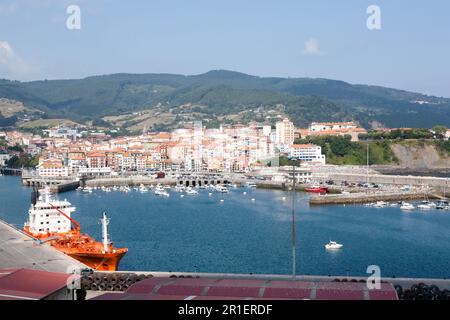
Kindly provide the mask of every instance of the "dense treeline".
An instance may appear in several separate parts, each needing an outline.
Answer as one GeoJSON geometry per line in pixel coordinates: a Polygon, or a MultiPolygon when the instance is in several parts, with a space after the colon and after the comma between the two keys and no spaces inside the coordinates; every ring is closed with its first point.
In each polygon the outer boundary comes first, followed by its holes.
{"type": "Polygon", "coordinates": [[[327,163],[332,164],[359,165],[365,165],[367,162],[367,143],[369,146],[369,164],[390,164],[398,161],[390,148],[390,144],[386,141],[362,142],[357,142],[351,141],[351,136],[312,136],[304,139],[297,139],[295,142],[301,144],[306,143],[310,143],[318,145],[322,147],[322,154],[325,154],[327,163]]]}
{"type": "Polygon", "coordinates": [[[21,167],[28,168],[35,167],[38,165],[39,161],[39,157],[37,156],[32,156],[26,153],[21,152],[19,155],[15,155],[11,157],[7,162],[6,160],[6,166],[10,168],[23,168],[21,167]]]}
{"type": "Polygon", "coordinates": [[[385,132],[381,131],[369,131],[368,133],[359,135],[359,140],[385,140],[408,139],[430,139],[434,137],[433,133],[429,129],[421,128],[415,128],[411,129],[398,129],[390,131],[385,132]]]}

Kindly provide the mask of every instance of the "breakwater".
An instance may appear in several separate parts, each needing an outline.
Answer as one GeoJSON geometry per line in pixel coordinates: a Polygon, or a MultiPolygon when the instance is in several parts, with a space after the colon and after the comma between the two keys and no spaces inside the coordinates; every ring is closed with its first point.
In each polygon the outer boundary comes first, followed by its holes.
{"type": "Polygon", "coordinates": [[[339,195],[335,194],[319,195],[311,196],[309,202],[310,205],[322,205],[345,204],[349,204],[368,203],[380,201],[390,201],[413,200],[422,200],[427,198],[436,199],[441,199],[442,196],[435,194],[429,194],[422,192],[413,192],[391,193],[364,193],[360,193],[340,194],[339,195]]]}

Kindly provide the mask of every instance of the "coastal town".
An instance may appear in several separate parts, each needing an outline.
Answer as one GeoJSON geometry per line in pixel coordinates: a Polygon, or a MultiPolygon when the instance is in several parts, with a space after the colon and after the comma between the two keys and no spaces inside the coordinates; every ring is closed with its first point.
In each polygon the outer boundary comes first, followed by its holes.
{"type": "MultiPolygon", "coordinates": [[[[121,174],[127,172],[172,171],[195,172],[247,172],[270,164],[274,165],[280,154],[297,159],[307,165],[323,165],[327,162],[320,146],[309,144],[294,144],[296,139],[313,135],[349,135],[354,140],[358,140],[358,134],[367,132],[353,122],[327,123],[313,123],[307,128],[296,128],[293,123],[286,118],[276,123],[275,127],[253,123],[246,125],[221,126],[217,129],[205,129],[200,122],[194,122],[191,128],[177,129],[171,132],[146,132],[136,136],[127,136],[114,138],[100,131],[84,131],[79,128],[72,128],[63,126],[45,130],[43,135],[35,135],[17,131],[1,132],[0,136],[11,146],[26,146],[25,152],[39,159],[36,169],[37,174],[42,177],[93,176],[105,176],[121,174]]],[[[2,154],[3,164],[15,153],[2,154]]]]}

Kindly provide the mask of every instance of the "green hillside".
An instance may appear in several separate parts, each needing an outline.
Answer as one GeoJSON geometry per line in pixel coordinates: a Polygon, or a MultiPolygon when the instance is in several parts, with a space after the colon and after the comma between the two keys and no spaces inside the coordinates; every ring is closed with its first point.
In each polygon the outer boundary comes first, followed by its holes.
{"type": "MultiPolygon", "coordinates": [[[[356,120],[366,127],[370,127],[372,122],[376,121],[390,127],[431,127],[438,123],[450,126],[450,99],[427,96],[421,94],[374,86],[353,85],[340,81],[323,79],[258,77],[230,71],[218,70],[199,75],[188,76],[167,74],[119,74],[89,77],[84,79],[23,82],[0,80],[0,97],[23,102],[25,106],[34,107],[46,113],[46,117],[66,118],[76,121],[87,121],[110,115],[126,114],[138,110],[148,110],[158,107],[163,113],[184,104],[193,104],[203,107],[198,109],[194,117],[216,119],[220,116],[233,114],[257,108],[263,117],[268,110],[276,110],[288,116],[298,125],[306,125],[311,121],[348,120],[356,120]],[[425,101],[421,105],[414,101],[425,101]]],[[[1,120],[8,124],[15,119],[8,120],[1,120]]]]}

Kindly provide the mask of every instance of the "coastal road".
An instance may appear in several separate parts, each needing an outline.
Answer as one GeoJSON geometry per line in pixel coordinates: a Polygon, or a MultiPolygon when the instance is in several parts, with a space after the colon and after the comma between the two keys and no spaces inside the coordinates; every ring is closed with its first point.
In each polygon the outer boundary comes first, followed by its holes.
{"type": "Polygon", "coordinates": [[[47,245],[43,244],[39,244],[31,237],[25,234],[1,220],[0,221],[0,269],[19,268],[24,268],[48,271],[53,272],[59,272],[68,273],[75,267],[86,268],[85,265],[47,245]]]}

